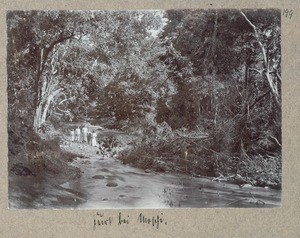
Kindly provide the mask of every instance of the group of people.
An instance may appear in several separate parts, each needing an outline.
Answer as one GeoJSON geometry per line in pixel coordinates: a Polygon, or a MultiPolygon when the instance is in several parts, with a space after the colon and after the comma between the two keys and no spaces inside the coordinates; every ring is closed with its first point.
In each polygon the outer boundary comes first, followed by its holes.
{"type": "Polygon", "coordinates": [[[88,128],[84,125],[81,130],[79,126],[74,130],[73,128],[71,131],[71,141],[74,142],[78,142],[87,143],[93,146],[97,146],[97,140],[96,142],[97,135],[95,132],[95,131],[90,132],[88,128]]]}

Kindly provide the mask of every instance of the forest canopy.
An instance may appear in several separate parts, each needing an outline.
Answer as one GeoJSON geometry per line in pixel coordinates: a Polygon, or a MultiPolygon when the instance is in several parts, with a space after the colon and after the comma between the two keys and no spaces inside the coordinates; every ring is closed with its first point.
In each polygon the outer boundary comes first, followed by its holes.
{"type": "Polygon", "coordinates": [[[121,160],[132,163],[145,157],[145,153],[155,158],[164,154],[165,160],[181,156],[184,151],[189,151],[190,163],[187,169],[189,173],[229,176],[233,174],[242,176],[247,182],[280,186],[281,179],[281,64],[280,11],[272,9],[266,10],[195,10],[109,11],[11,11],[7,13],[7,63],[8,85],[8,127],[10,156],[17,151],[28,150],[26,146],[33,137],[39,138],[40,129],[48,123],[60,128],[65,122],[99,122],[105,120],[113,121],[111,127],[122,130],[141,132],[143,139],[135,144],[134,149],[123,154],[121,160]],[[207,136],[202,140],[199,134],[207,136]]]}

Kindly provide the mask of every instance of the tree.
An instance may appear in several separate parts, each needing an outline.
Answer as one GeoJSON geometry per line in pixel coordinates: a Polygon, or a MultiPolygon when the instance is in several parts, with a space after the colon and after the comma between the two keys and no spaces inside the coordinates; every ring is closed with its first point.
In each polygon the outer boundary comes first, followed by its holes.
{"type": "Polygon", "coordinates": [[[281,78],[279,74],[280,70],[278,68],[280,63],[280,59],[277,54],[279,49],[278,45],[279,41],[279,26],[274,21],[274,25],[270,25],[263,30],[258,29],[248,18],[243,11],[240,12],[247,22],[253,29],[255,37],[259,45],[263,59],[263,68],[260,72],[258,69],[253,69],[257,72],[264,75],[267,80],[269,86],[272,93],[277,104],[280,105],[280,101],[279,86],[281,82],[281,78]],[[273,59],[269,59],[269,53],[273,54],[273,59]],[[270,46],[274,47],[271,52],[270,46]],[[265,41],[265,43],[262,42],[265,41]],[[268,44],[268,46],[265,45],[268,44]]]}
{"type": "Polygon", "coordinates": [[[93,35],[91,40],[95,43],[97,58],[97,63],[94,69],[102,72],[98,81],[98,93],[103,96],[98,97],[98,111],[101,116],[114,116],[119,120],[128,120],[133,121],[137,119],[145,119],[153,121],[156,113],[156,106],[158,98],[171,93],[168,89],[170,85],[167,76],[168,70],[164,64],[158,60],[161,55],[165,54],[166,50],[157,36],[162,28],[164,19],[158,11],[134,11],[130,12],[125,12],[111,13],[111,18],[105,23],[107,27],[105,34],[106,40],[99,41],[97,35],[93,35]]]}
{"type": "MultiPolygon", "coordinates": [[[[7,17],[8,27],[8,34],[11,43],[9,50],[10,63],[13,64],[25,58],[26,62],[22,67],[26,68],[31,78],[29,84],[35,99],[30,103],[34,111],[33,127],[36,131],[46,119],[50,105],[54,103],[63,94],[64,88],[63,88],[65,76],[62,62],[67,51],[72,50],[72,47],[68,47],[73,41],[80,41],[89,33],[96,29],[92,21],[95,17],[97,22],[102,20],[103,14],[91,14],[88,12],[62,11],[16,11],[8,13],[7,17]],[[26,38],[20,38],[19,33],[26,35],[26,38]]],[[[97,26],[97,33],[104,28],[97,26]]],[[[13,81],[15,79],[9,78],[13,81]]]]}
{"type": "MultiPolygon", "coordinates": [[[[169,112],[178,122],[178,126],[195,127],[205,128],[212,131],[219,143],[215,143],[217,152],[227,150],[231,153],[246,151],[253,153],[253,145],[263,144],[261,138],[268,138],[274,146],[280,144],[280,115],[278,111],[280,98],[280,13],[272,10],[251,10],[242,12],[235,10],[213,10],[209,11],[193,10],[177,11],[171,10],[166,12],[166,16],[169,20],[162,37],[167,40],[168,44],[173,47],[179,57],[167,55],[162,59],[170,69],[169,77],[176,82],[180,82],[177,86],[177,93],[173,98],[172,108],[173,114],[169,112]],[[183,74],[190,64],[189,75],[183,74]],[[257,131],[268,131],[267,136],[257,131]],[[186,65],[181,63],[180,58],[186,61],[186,65]],[[183,119],[190,117],[184,124],[183,119]],[[178,75],[184,75],[180,81],[178,75]]],[[[174,120],[168,122],[174,127],[174,120]]],[[[166,106],[161,106],[162,110],[166,110],[166,106]]]]}
{"type": "Polygon", "coordinates": [[[23,58],[29,57],[28,64],[24,65],[25,67],[29,67],[31,70],[30,74],[32,78],[31,87],[35,96],[33,102],[31,104],[35,110],[34,123],[33,127],[37,130],[44,121],[50,103],[59,92],[59,90],[55,88],[55,84],[52,79],[57,72],[55,65],[56,65],[57,53],[53,50],[60,44],[74,37],[74,31],[68,27],[68,21],[65,21],[67,16],[64,12],[40,12],[32,11],[30,12],[9,12],[7,16],[8,23],[9,35],[11,37],[10,42],[18,42],[18,48],[15,48],[16,44],[12,45],[11,52],[15,51],[15,56],[19,56],[19,61],[23,58]],[[26,39],[20,38],[17,32],[19,33],[26,32],[26,39]],[[34,27],[29,28],[30,24],[34,27]],[[39,21],[35,21],[38,17],[39,21]]]}

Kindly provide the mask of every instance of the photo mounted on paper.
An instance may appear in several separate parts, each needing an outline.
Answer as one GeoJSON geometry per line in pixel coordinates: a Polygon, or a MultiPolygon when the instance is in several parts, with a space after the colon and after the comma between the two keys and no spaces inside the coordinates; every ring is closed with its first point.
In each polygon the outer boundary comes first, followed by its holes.
{"type": "Polygon", "coordinates": [[[243,207],[264,208],[281,206],[281,170],[282,164],[281,121],[281,12],[277,9],[207,10],[196,9],[190,10],[78,11],[7,11],[8,134],[9,209],[84,209],[125,208],[186,208],[243,207]]]}

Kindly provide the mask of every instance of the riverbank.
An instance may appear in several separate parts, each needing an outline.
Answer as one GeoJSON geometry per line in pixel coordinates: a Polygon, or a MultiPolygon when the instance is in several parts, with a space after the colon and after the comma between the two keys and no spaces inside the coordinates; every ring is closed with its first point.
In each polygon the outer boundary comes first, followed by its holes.
{"type": "Polygon", "coordinates": [[[215,180],[228,182],[242,186],[246,184],[251,186],[268,187],[276,189],[281,189],[281,155],[275,152],[272,154],[246,154],[245,152],[240,154],[229,153],[228,151],[215,151],[212,145],[213,138],[207,134],[200,132],[181,132],[169,130],[167,134],[161,135],[156,134],[143,137],[128,150],[125,150],[117,156],[123,163],[148,171],[172,173],[179,173],[194,177],[208,177],[215,180]]]}
{"type": "MultiPolygon", "coordinates": [[[[98,153],[97,148],[92,148],[87,145],[77,145],[77,151],[84,151],[87,149],[89,153],[84,157],[78,158],[71,163],[74,166],[80,167],[83,173],[81,177],[70,181],[62,185],[64,188],[73,190],[86,195],[86,202],[78,204],[77,209],[118,208],[151,208],[192,207],[276,207],[280,206],[280,191],[268,188],[264,188],[252,186],[241,186],[221,181],[215,181],[211,178],[195,177],[180,173],[170,172],[157,172],[149,170],[140,169],[129,165],[125,165],[119,160],[107,154],[98,153]]],[[[65,148],[73,149],[73,145],[65,148]]]]}
{"type": "Polygon", "coordinates": [[[51,196],[51,191],[54,198],[59,200],[59,195],[62,189],[58,186],[66,182],[81,176],[81,170],[77,167],[71,166],[70,163],[78,156],[74,153],[68,152],[61,148],[62,141],[62,137],[55,137],[44,139],[32,136],[26,147],[21,147],[17,154],[9,154],[8,166],[9,206],[11,208],[34,208],[43,207],[45,204],[43,200],[46,197],[51,196]]]}
{"type": "Polygon", "coordinates": [[[120,159],[120,155],[132,149],[132,139],[137,138],[130,134],[115,130],[103,129],[98,132],[99,146],[94,147],[86,143],[80,143],[70,142],[67,134],[61,132],[59,140],[45,140],[48,149],[39,150],[42,155],[36,156],[36,160],[43,158],[43,166],[21,163],[14,163],[13,165],[19,164],[19,168],[10,168],[9,183],[9,207],[15,209],[42,209],[49,208],[53,209],[128,208],[158,208],[181,207],[280,207],[281,191],[272,189],[246,185],[242,186],[227,182],[224,178],[205,177],[186,173],[184,163],[180,171],[176,165],[176,160],[164,162],[161,157],[149,157],[148,160],[157,161],[152,164],[148,164],[140,158],[131,158],[135,163],[127,163],[120,159]]]}

